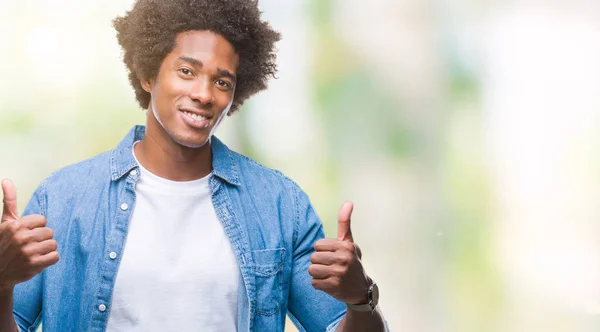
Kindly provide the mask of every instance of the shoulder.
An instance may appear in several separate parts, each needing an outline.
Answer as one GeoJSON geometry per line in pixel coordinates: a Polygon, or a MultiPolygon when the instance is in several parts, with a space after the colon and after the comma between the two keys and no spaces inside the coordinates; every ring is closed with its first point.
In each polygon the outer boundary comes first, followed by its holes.
{"type": "Polygon", "coordinates": [[[231,151],[231,155],[239,169],[241,179],[248,185],[255,186],[261,184],[269,187],[271,191],[277,191],[277,189],[294,192],[300,191],[298,184],[279,170],[267,167],[253,159],[234,151],[231,151]]]}
{"type": "Polygon", "coordinates": [[[68,202],[71,204],[81,198],[88,188],[99,188],[103,187],[102,180],[106,183],[110,182],[110,154],[107,152],[85,160],[64,167],[54,172],[43,180],[39,185],[33,194],[29,203],[24,212],[24,215],[35,213],[39,213],[47,215],[49,209],[53,210],[58,202],[60,208],[64,207],[61,202],[68,202]]]}
{"type": "Polygon", "coordinates": [[[111,155],[110,151],[99,154],[93,157],[61,168],[50,175],[43,181],[41,186],[47,191],[52,190],[70,189],[71,191],[83,185],[103,180],[110,180],[110,161],[111,155]]]}

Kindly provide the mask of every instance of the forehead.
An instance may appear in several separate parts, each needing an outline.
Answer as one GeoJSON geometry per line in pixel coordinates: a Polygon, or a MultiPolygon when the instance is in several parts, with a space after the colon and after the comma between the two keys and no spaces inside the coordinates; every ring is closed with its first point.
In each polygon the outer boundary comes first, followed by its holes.
{"type": "Polygon", "coordinates": [[[176,38],[176,44],[169,56],[174,61],[181,57],[189,57],[197,60],[205,66],[212,67],[217,67],[235,72],[237,68],[239,57],[232,45],[222,36],[207,30],[196,30],[179,33],[176,38]]]}

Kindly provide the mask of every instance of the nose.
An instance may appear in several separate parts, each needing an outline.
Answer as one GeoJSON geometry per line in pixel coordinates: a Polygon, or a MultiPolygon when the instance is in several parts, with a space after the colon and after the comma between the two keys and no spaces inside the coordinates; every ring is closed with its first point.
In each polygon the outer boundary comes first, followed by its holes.
{"type": "Polygon", "coordinates": [[[191,99],[200,103],[204,105],[210,104],[211,106],[214,102],[214,94],[212,90],[212,86],[209,79],[198,79],[190,90],[190,97],[191,99]]]}

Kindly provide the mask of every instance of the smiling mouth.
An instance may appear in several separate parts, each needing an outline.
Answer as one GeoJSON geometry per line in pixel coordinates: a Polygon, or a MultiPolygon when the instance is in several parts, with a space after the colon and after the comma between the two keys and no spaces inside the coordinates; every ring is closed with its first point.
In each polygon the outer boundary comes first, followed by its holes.
{"type": "Polygon", "coordinates": [[[195,120],[199,121],[208,120],[208,118],[204,116],[197,114],[185,111],[183,111],[183,113],[195,120]]]}

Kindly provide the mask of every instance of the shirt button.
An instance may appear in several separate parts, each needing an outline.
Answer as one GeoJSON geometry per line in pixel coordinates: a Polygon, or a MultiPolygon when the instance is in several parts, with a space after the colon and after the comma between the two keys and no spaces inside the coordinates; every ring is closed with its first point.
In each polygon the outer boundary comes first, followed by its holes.
{"type": "Polygon", "coordinates": [[[130,172],[130,173],[132,176],[136,176],[137,174],[137,169],[136,171],[135,169],[130,172]]]}
{"type": "Polygon", "coordinates": [[[114,259],[113,260],[117,257],[117,253],[115,252],[110,252],[109,255],[110,259],[114,259]]]}
{"type": "Polygon", "coordinates": [[[126,203],[122,203],[120,207],[122,211],[123,210],[124,211],[128,209],[128,205],[126,203]]]}
{"type": "Polygon", "coordinates": [[[98,308],[100,310],[98,311],[105,312],[106,310],[106,305],[102,304],[100,304],[98,308]]]}

